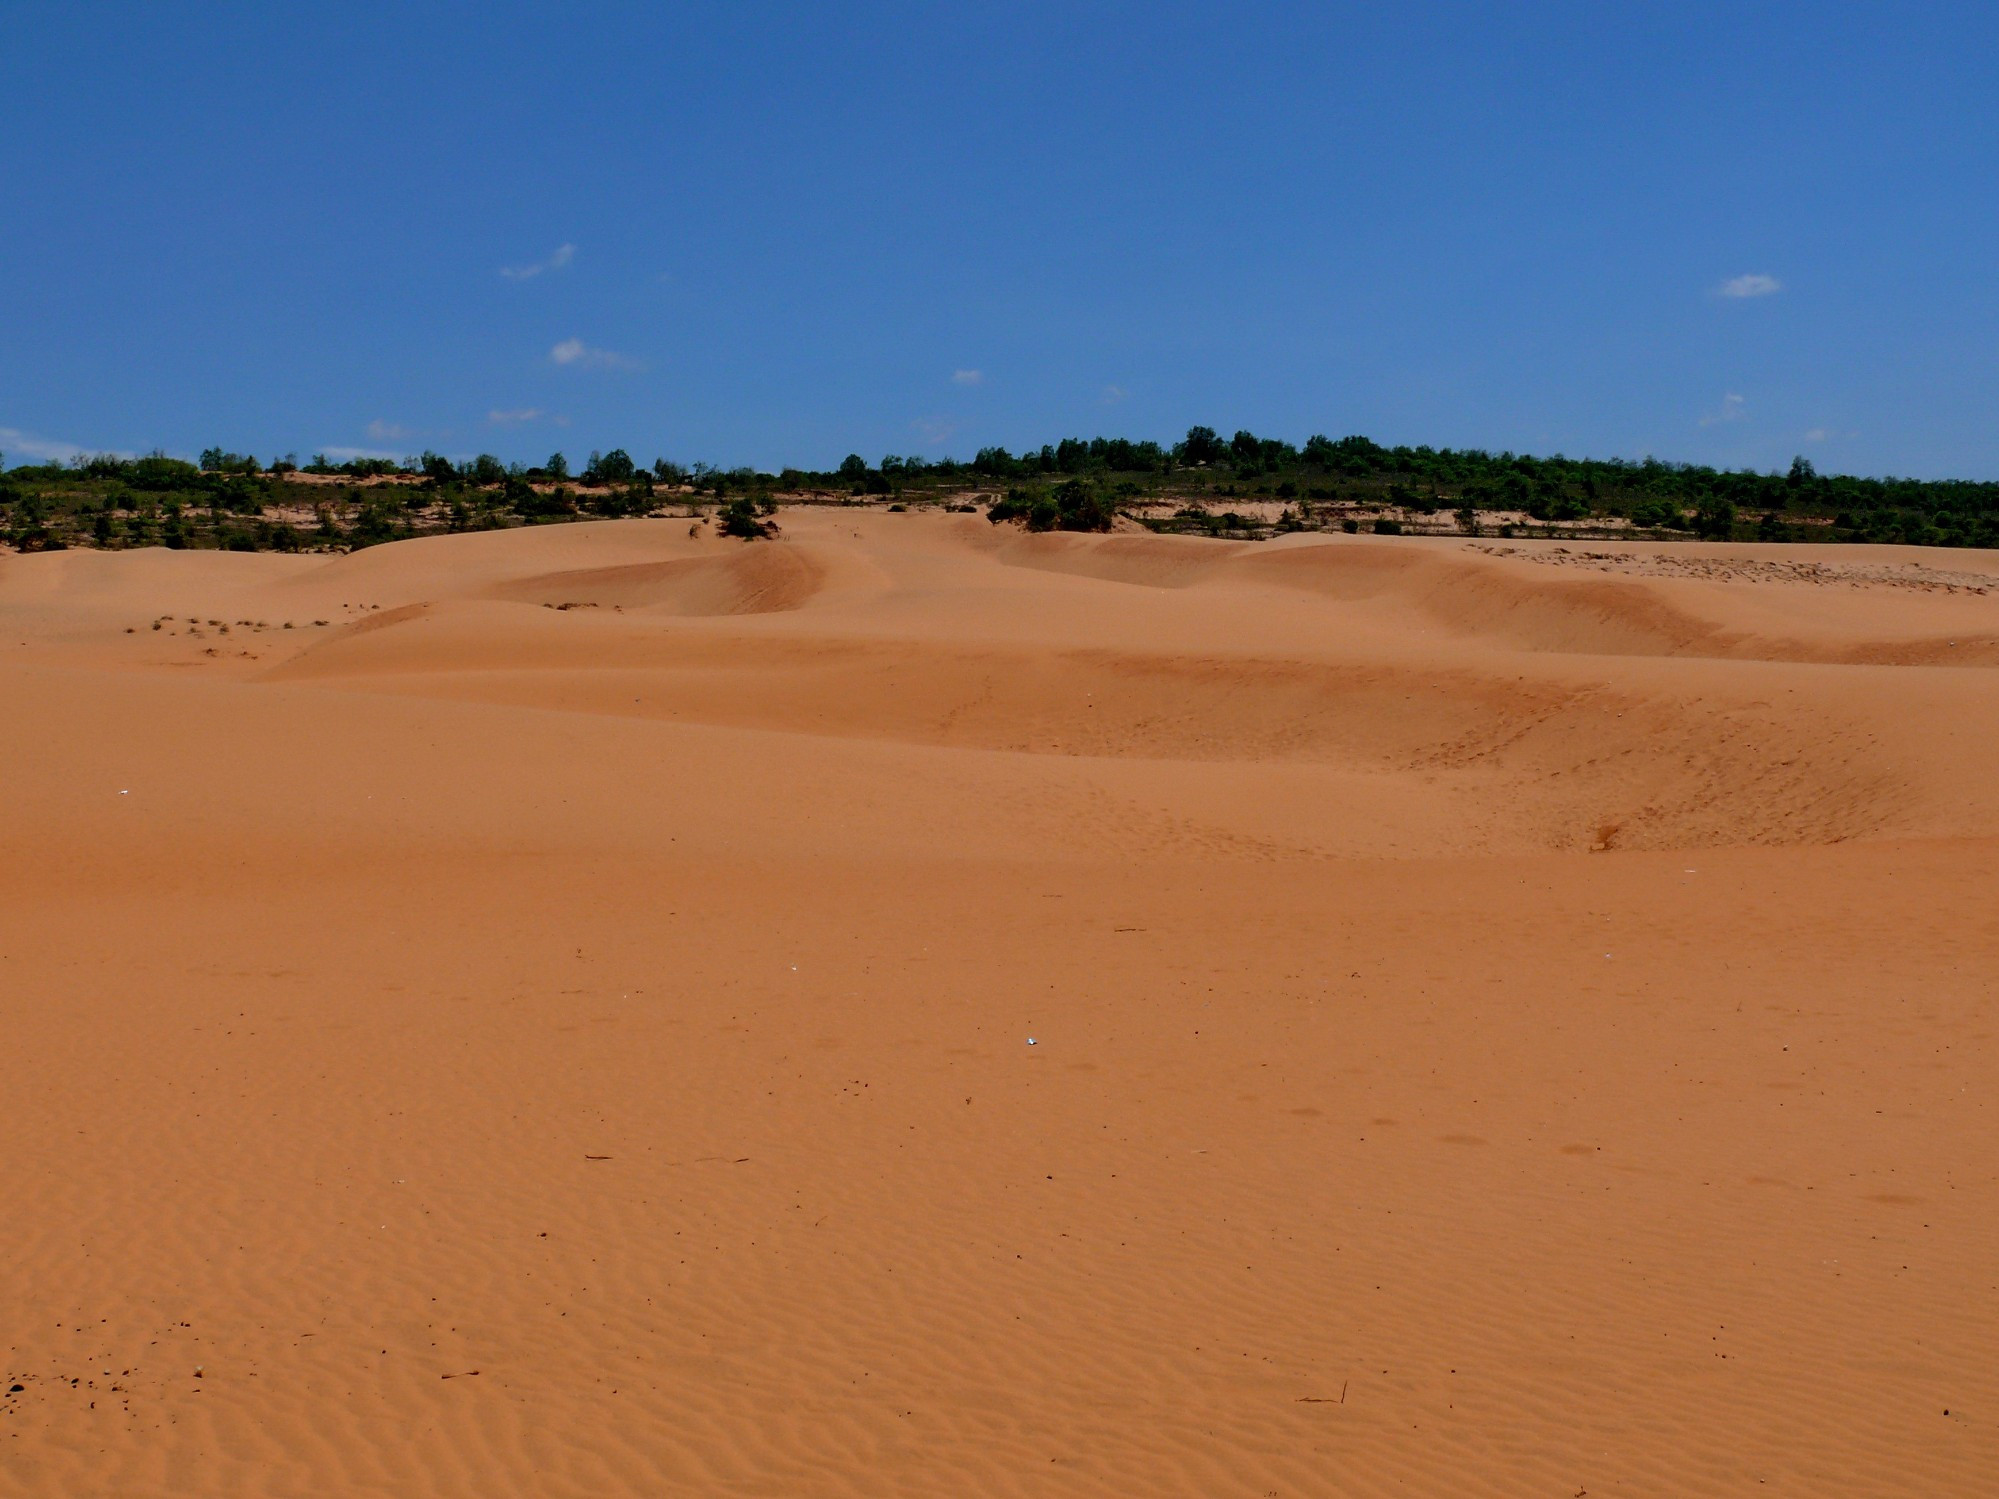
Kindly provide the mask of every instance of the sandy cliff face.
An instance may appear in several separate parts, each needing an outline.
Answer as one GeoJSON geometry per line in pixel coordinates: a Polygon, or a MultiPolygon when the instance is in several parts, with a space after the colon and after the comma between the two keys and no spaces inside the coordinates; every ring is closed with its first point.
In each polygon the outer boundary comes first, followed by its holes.
{"type": "Polygon", "coordinates": [[[0,1490],[41,1494],[743,1494],[1982,1493],[1999,1467],[1993,1006],[1999,959],[1999,557],[1833,548],[1541,547],[1309,537],[1258,545],[1147,537],[1026,537],[978,518],[819,510],[785,515],[783,540],[746,546],[688,535],[686,522],[624,522],[438,538],[335,558],[83,552],[0,558],[0,1100],[0,1490]]]}

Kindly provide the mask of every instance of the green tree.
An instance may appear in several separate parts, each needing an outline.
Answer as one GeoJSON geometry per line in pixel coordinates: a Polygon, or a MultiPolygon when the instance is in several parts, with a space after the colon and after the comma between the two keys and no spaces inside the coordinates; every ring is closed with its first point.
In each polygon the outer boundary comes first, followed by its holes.
{"type": "Polygon", "coordinates": [[[602,456],[592,453],[591,470],[599,484],[625,484],[631,481],[636,471],[636,465],[625,450],[618,448],[602,456]]]}
{"type": "Polygon", "coordinates": [[[1727,540],[1733,533],[1737,517],[1736,507],[1730,500],[1711,496],[1704,499],[1696,510],[1693,520],[1693,528],[1700,537],[1711,540],[1727,540]]]}
{"type": "Polygon", "coordinates": [[[1182,455],[1185,462],[1193,466],[1207,465],[1220,461],[1226,451],[1213,427],[1197,426],[1189,429],[1182,447],[1182,455]]]}

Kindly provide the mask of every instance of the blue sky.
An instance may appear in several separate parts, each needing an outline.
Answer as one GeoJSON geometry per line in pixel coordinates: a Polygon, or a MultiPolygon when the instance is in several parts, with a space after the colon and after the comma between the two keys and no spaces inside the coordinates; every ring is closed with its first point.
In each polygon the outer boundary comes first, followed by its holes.
{"type": "Polygon", "coordinates": [[[1999,477],[1999,6],[1815,4],[1178,5],[1174,4],[7,5],[0,107],[0,443],[9,463],[80,449],[496,453],[511,460],[625,445],[637,458],[826,467],[848,452],[956,454],[1097,433],[1170,439],[1195,423],[1262,433],[1777,466],[1803,451],[1826,471],[1999,477]]]}

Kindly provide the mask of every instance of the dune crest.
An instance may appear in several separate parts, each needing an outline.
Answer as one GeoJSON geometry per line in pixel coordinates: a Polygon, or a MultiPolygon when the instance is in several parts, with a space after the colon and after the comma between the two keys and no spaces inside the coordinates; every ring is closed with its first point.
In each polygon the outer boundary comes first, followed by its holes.
{"type": "MultiPolygon", "coordinates": [[[[814,540],[524,575],[459,590],[442,574],[429,591],[456,601],[378,611],[268,669],[267,679],[717,726],[1037,755],[1229,765],[1238,778],[1312,766],[1328,773],[1325,798],[1375,797],[1385,778],[1409,779],[1452,810],[1448,820],[1394,840],[1395,855],[1577,849],[1609,825],[1625,850],[1999,832],[1999,795],[1961,763],[1937,773],[1934,734],[1910,733],[1919,723],[1999,726],[1982,678],[1942,681],[1877,672],[1813,672],[1774,689],[1765,668],[1776,663],[1978,665],[1980,638],[1880,640],[1835,633],[1814,613],[1796,612],[1788,637],[1727,622],[1728,595],[1705,585],[1565,574],[1457,550],[1305,541],[1274,547],[1167,537],[988,534],[957,522],[879,518],[872,550],[824,519],[814,540]],[[792,613],[820,600],[815,628],[730,627],[724,619],[792,613]],[[825,597],[828,573],[855,569],[855,551],[870,552],[871,587],[825,597]],[[942,635],[909,619],[957,616],[953,594],[970,604],[942,635]],[[1050,575],[1050,590],[1011,587],[1023,572],[1050,575]],[[538,606],[538,615],[495,613],[495,603],[538,606]]],[[[1783,600],[1764,601],[1757,625],[1783,624],[1783,600]]],[[[1329,846],[1346,855],[1388,851],[1340,837],[1329,846]]],[[[1966,626],[1991,600],[1962,599],[1966,626]]]]}

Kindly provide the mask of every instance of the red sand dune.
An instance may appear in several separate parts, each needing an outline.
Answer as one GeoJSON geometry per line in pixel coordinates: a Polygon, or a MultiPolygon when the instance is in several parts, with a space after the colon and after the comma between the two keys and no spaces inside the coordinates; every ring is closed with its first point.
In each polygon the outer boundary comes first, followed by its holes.
{"type": "Polygon", "coordinates": [[[728,544],[667,521],[568,526],[421,540],[336,558],[83,552],[0,558],[0,750],[10,796],[0,835],[0,1492],[27,1495],[1987,1494],[1999,1466],[1999,1246],[1993,987],[1999,935],[1999,555],[1890,549],[1534,546],[1305,537],[1261,545],[1136,536],[1028,538],[972,517],[824,510],[785,514],[782,541],[728,544]]]}

